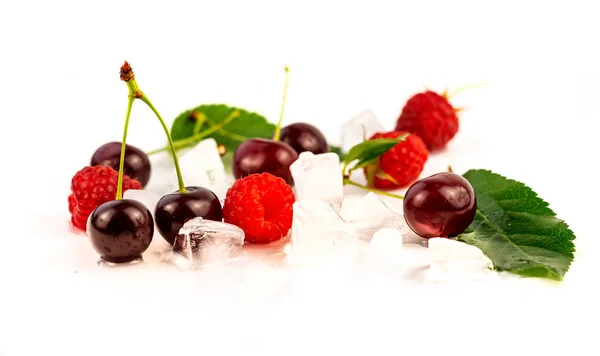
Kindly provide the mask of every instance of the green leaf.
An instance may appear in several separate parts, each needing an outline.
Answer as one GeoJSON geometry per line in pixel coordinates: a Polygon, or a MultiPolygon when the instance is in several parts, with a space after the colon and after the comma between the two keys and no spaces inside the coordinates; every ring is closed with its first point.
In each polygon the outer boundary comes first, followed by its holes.
{"type": "Polygon", "coordinates": [[[200,105],[192,110],[188,110],[180,114],[174,121],[171,128],[171,137],[175,141],[191,137],[196,133],[201,132],[225,120],[230,114],[236,110],[240,112],[240,116],[224,126],[221,130],[208,135],[206,138],[213,137],[217,142],[226,146],[228,152],[234,152],[240,144],[248,138],[258,137],[259,138],[271,138],[275,130],[275,125],[269,122],[262,115],[238,108],[228,106],[224,104],[210,104],[206,105],[200,105]],[[197,116],[201,113],[206,116],[206,121],[200,125],[197,124],[197,116]]]}
{"type": "Polygon", "coordinates": [[[534,191],[522,183],[507,178],[487,170],[470,170],[463,175],[473,186],[477,200],[477,211],[473,222],[465,232],[458,236],[459,240],[478,247],[492,260],[496,269],[530,277],[539,277],[562,281],[573,260],[575,248],[573,242],[575,236],[564,221],[557,218],[555,213],[548,207],[548,203],[538,197],[534,191]]]}
{"type": "Polygon", "coordinates": [[[383,154],[400,142],[406,139],[409,134],[405,134],[397,138],[381,138],[365,141],[352,147],[344,159],[345,166],[347,166],[354,161],[358,160],[351,170],[359,169],[371,163],[383,154]]]}

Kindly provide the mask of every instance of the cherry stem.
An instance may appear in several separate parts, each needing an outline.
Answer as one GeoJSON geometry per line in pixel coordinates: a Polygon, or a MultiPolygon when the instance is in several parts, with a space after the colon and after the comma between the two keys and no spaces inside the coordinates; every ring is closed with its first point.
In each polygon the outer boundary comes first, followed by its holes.
{"type": "MultiPolygon", "coordinates": [[[[222,130],[223,127],[232,121],[240,115],[239,111],[234,111],[224,120],[220,123],[212,126],[206,130],[184,139],[178,140],[170,143],[176,150],[190,145],[215,132],[222,130]]],[[[151,151],[146,153],[148,156],[151,155],[168,150],[171,148],[168,146],[162,148],[151,151]]],[[[204,115],[204,120],[208,121],[208,120],[204,115]]]]}
{"type": "Polygon", "coordinates": [[[123,200],[123,191],[122,187],[124,171],[125,154],[126,146],[126,141],[128,129],[129,122],[131,114],[132,107],[135,97],[130,95],[128,99],[128,102],[126,115],[123,134],[120,156],[120,160],[119,167],[117,189],[116,196],[115,200],[123,200]]]}
{"type": "Polygon", "coordinates": [[[344,185],[350,185],[355,186],[367,191],[386,196],[398,199],[404,199],[404,197],[400,195],[395,194],[383,191],[366,186],[353,181],[345,177],[344,181],[344,185]]]}
{"type": "Polygon", "coordinates": [[[176,150],[168,128],[165,122],[159,113],[151,102],[146,95],[142,93],[142,95],[140,98],[143,102],[147,104],[157,117],[167,137],[170,151],[171,151],[176,172],[178,181],[179,191],[182,195],[187,192],[183,179],[180,168],[178,159],[176,155],[176,150]]]}
{"type": "Polygon", "coordinates": [[[285,71],[285,81],[283,95],[282,104],[280,113],[280,117],[278,123],[276,127],[275,133],[273,137],[273,141],[279,141],[280,137],[281,127],[283,120],[284,111],[287,97],[287,94],[289,82],[289,67],[286,66],[284,69],[285,71]]]}
{"type": "MultiPolygon", "coordinates": [[[[173,158],[179,185],[179,192],[183,194],[187,192],[182,176],[178,160],[175,154],[175,149],[168,129],[164,121],[154,106],[145,94],[141,90],[138,85],[131,67],[126,61],[121,68],[120,75],[121,80],[126,82],[129,92],[129,99],[132,105],[133,99],[140,99],[154,112],[164,130],[170,145],[171,150],[173,154],[173,158]]],[[[120,167],[122,167],[124,163],[124,155],[125,139],[123,139],[122,146],[120,167]]]]}

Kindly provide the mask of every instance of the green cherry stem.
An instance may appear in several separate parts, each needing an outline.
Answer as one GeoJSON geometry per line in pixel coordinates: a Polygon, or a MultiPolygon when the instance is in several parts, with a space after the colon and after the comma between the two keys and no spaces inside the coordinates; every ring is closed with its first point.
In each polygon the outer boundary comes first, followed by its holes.
{"type": "MultiPolygon", "coordinates": [[[[175,141],[171,141],[169,146],[154,150],[146,153],[148,156],[171,149],[171,145],[175,150],[188,146],[215,132],[222,130],[223,127],[232,121],[240,115],[239,111],[234,111],[224,120],[220,123],[212,126],[204,131],[198,133],[194,135],[187,138],[175,141]]],[[[208,121],[208,117],[207,119],[205,115],[203,120],[208,121]]]]}
{"type": "MultiPolygon", "coordinates": [[[[179,191],[182,194],[187,192],[182,176],[174,145],[168,129],[162,117],[146,95],[140,89],[136,81],[131,66],[126,61],[121,68],[120,75],[121,80],[125,81],[128,87],[130,102],[134,99],[140,99],[154,112],[163,128],[168,140],[170,149],[172,153],[178,181],[179,191]]],[[[123,140],[121,154],[121,168],[124,163],[124,156],[125,140],[123,140]]],[[[122,189],[121,184],[118,184],[118,190],[122,189]]]]}
{"type": "Polygon", "coordinates": [[[386,196],[398,199],[404,199],[404,197],[400,195],[395,194],[383,191],[366,186],[353,181],[345,177],[344,181],[344,185],[350,185],[355,186],[367,191],[386,196]]]}
{"type": "Polygon", "coordinates": [[[122,200],[123,198],[122,186],[124,171],[125,154],[126,146],[126,141],[129,123],[132,107],[135,97],[131,95],[129,95],[126,115],[123,134],[120,156],[120,160],[119,167],[117,189],[116,196],[115,200],[122,200]]]}
{"type": "Polygon", "coordinates": [[[286,66],[284,69],[285,71],[285,81],[283,95],[282,104],[280,113],[280,117],[277,125],[275,133],[273,137],[273,141],[279,141],[280,137],[281,127],[283,120],[284,111],[287,97],[287,94],[289,82],[289,67],[286,66]]]}
{"type": "Polygon", "coordinates": [[[165,122],[160,115],[157,110],[145,94],[142,94],[140,99],[149,106],[151,110],[155,113],[167,137],[169,145],[170,150],[172,154],[178,180],[179,192],[183,194],[187,192],[182,176],[177,156],[176,155],[176,150],[168,128],[165,122]]]}

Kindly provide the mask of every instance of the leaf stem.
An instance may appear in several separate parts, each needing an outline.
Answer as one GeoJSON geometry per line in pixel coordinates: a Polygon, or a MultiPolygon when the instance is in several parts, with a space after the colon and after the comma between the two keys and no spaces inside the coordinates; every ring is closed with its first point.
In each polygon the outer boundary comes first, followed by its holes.
{"type": "Polygon", "coordinates": [[[196,121],[194,125],[193,132],[194,135],[199,133],[202,127],[206,121],[207,119],[206,115],[203,113],[200,113],[196,114],[196,121]]]}
{"type": "Polygon", "coordinates": [[[289,67],[286,66],[284,69],[285,71],[285,81],[283,95],[281,110],[280,112],[280,116],[273,138],[274,141],[279,141],[280,137],[281,129],[281,124],[282,126],[284,112],[287,96],[288,87],[289,83],[289,67]]]}
{"type": "Polygon", "coordinates": [[[119,170],[118,175],[117,189],[116,196],[115,200],[123,200],[123,187],[122,187],[124,171],[125,154],[126,146],[126,140],[133,102],[134,102],[135,98],[133,95],[129,95],[126,115],[123,134],[120,156],[119,170]]]}
{"type": "MultiPolygon", "coordinates": [[[[230,114],[227,118],[220,123],[210,127],[206,130],[184,139],[169,142],[171,143],[175,150],[182,148],[202,139],[203,138],[217,131],[220,131],[226,125],[232,121],[240,115],[239,111],[236,110],[230,114]]],[[[147,155],[151,155],[171,149],[170,146],[161,148],[146,153],[147,155]]],[[[206,121],[210,121],[209,120],[204,116],[206,121]]],[[[171,153],[175,154],[174,152],[171,153]]]]}
{"type": "MultiPolygon", "coordinates": [[[[243,142],[250,138],[250,137],[237,134],[229,131],[222,127],[217,131],[217,132],[223,136],[224,136],[236,141],[243,142]]],[[[206,120],[211,126],[218,125],[208,118],[206,120]]]]}
{"type": "Polygon", "coordinates": [[[386,196],[398,199],[404,199],[404,197],[400,195],[395,194],[383,191],[366,186],[353,181],[345,177],[344,181],[344,185],[350,185],[355,186],[367,191],[386,196]]]}

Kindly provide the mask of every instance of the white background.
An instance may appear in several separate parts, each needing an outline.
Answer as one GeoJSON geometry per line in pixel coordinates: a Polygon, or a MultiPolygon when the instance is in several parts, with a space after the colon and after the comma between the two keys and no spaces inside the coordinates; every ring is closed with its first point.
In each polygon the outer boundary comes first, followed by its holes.
{"type": "MultiPolygon", "coordinates": [[[[516,352],[592,354],[597,347],[586,348],[591,330],[580,325],[586,320],[594,324],[599,309],[595,306],[597,226],[597,122],[600,117],[599,95],[598,12],[591,1],[447,1],[141,1],[54,1],[3,1],[0,5],[0,119],[2,123],[2,186],[6,189],[2,210],[2,238],[0,281],[0,355],[39,354],[125,354],[157,353],[176,347],[214,355],[233,351],[294,353],[303,350],[363,351],[376,346],[372,354],[397,354],[396,349],[424,353],[439,349],[452,354],[476,349],[493,354],[502,350],[516,352]],[[333,144],[337,142],[339,125],[362,110],[370,107],[390,130],[407,97],[427,86],[438,91],[484,81],[488,86],[464,92],[452,102],[469,108],[461,116],[461,130],[445,152],[429,160],[425,173],[437,172],[450,164],[460,173],[470,168],[488,168],[529,184],[571,226],[577,237],[577,260],[562,286],[549,289],[535,281],[486,291],[478,288],[421,292],[395,300],[384,299],[386,292],[358,301],[350,298],[338,308],[298,306],[293,318],[277,314],[277,309],[242,309],[236,317],[225,313],[203,319],[201,315],[183,313],[196,302],[181,280],[115,275],[75,276],[78,249],[90,247],[63,235],[68,217],[66,200],[72,175],[87,163],[91,154],[101,144],[121,137],[127,90],[117,75],[123,60],[129,60],[141,87],[169,122],[180,112],[202,103],[224,102],[260,112],[274,121],[279,113],[284,64],[292,67],[286,122],[305,121],[319,125],[333,144]],[[184,338],[198,328],[196,340],[184,338]]],[[[165,137],[149,110],[136,102],[128,142],[147,150],[162,146],[165,137]]]]}

